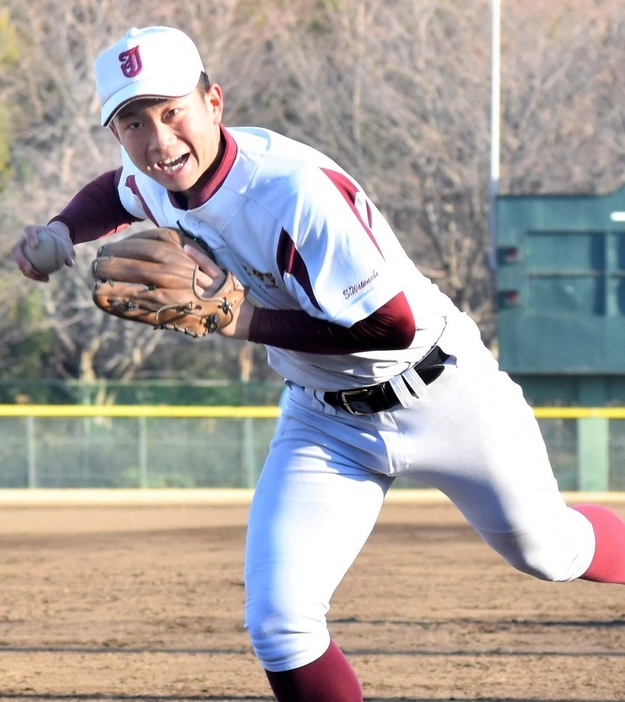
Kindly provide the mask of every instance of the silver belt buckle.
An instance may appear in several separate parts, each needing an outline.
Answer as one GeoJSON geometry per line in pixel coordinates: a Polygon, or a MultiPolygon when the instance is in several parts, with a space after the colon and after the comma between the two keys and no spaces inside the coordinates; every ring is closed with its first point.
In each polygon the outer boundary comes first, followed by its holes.
{"type": "Polygon", "coordinates": [[[350,389],[339,391],[337,394],[341,404],[342,409],[352,415],[357,416],[371,414],[371,412],[362,412],[351,407],[348,403],[348,399],[350,396],[354,396],[365,393],[369,390],[369,395],[371,391],[367,388],[359,388],[357,389],[350,389]]]}

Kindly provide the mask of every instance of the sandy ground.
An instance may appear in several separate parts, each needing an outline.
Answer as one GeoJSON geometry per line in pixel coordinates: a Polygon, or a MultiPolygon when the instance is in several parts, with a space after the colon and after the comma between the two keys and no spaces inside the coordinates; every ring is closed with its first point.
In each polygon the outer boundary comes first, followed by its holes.
{"type": "MultiPolygon", "coordinates": [[[[31,493],[21,499],[0,493],[0,700],[83,702],[121,700],[170,702],[251,700],[267,702],[272,699],[264,675],[251,652],[242,623],[244,596],[242,574],[247,499],[244,492],[223,499],[167,493],[156,503],[146,493],[72,499],[53,493],[31,493]]],[[[513,571],[478,539],[452,506],[438,499],[416,499],[407,494],[387,502],[376,530],[337,593],[329,617],[333,635],[350,658],[361,679],[367,702],[432,702],[440,700],[565,701],[621,701],[625,699],[625,588],[616,585],[543,583],[513,571]]],[[[625,517],[625,501],[613,503],[613,508],[625,517]]]]}

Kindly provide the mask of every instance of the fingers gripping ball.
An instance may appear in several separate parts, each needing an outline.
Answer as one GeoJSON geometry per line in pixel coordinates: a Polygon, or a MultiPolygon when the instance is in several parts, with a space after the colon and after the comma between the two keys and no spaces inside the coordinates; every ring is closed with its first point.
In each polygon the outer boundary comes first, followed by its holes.
{"type": "Polygon", "coordinates": [[[34,246],[27,243],[24,248],[24,253],[26,257],[37,271],[42,274],[49,274],[58,270],[64,265],[66,255],[62,245],[58,238],[47,232],[40,232],[38,235],[38,245],[34,246]]]}
{"type": "Polygon", "coordinates": [[[177,229],[157,228],[139,232],[119,241],[104,245],[100,248],[91,268],[94,281],[92,297],[96,305],[107,313],[126,319],[152,325],[154,328],[175,330],[195,337],[201,337],[224,328],[234,320],[234,313],[244,300],[247,291],[231,272],[226,272],[226,281],[209,299],[202,296],[203,290],[197,284],[198,265],[182,249],[187,244],[203,249],[196,241],[177,229]]]}

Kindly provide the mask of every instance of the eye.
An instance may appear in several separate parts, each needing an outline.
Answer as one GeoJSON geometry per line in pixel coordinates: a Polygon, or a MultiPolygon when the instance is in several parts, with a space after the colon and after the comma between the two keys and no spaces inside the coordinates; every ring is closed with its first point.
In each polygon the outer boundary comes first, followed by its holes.
{"type": "Polygon", "coordinates": [[[124,116],[123,115],[117,118],[117,128],[121,131],[135,130],[141,128],[144,124],[141,120],[136,117],[130,115],[124,116]]]}
{"type": "Polygon", "coordinates": [[[174,108],[169,109],[166,114],[166,119],[169,120],[174,119],[180,112],[180,108],[176,107],[172,107],[174,108]]]}

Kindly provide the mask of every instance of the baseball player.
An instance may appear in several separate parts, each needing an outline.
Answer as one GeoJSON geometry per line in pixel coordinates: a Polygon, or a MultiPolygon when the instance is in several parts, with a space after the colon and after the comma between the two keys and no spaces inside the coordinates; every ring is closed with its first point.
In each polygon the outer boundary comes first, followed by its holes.
{"type": "Polygon", "coordinates": [[[207,245],[214,257],[188,249],[201,271],[199,281],[207,296],[222,283],[228,269],[249,289],[233,320],[218,333],[266,345],[269,365],[285,378],[288,394],[250,509],[245,564],[246,628],[277,700],[284,702],[356,702],[363,699],[361,687],[346,657],[330,636],[326,621],[332,595],[368,538],[395,477],[411,477],[441,490],[454,502],[485,542],[519,571],[550,581],[590,580],[625,584],[625,523],[610,509],[590,504],[568,507],[560,495],[537,423],[518,386],[499,368],[471,319],[413,266],[388,224],[359,184],[335,162],[312,148],[263,128],[222,126],[223,96],[220,86],[209,81],[199,54],[190,37],[171,27],[133,29],[96,59],[95,74],[101,105],[101,122],[121,144],[121,166],[88,183],[49,224],[27,226],[12,252],[23,274],[35,280],[47,280],[25,259],[24,246],[45,230],[58,237],[71,261],[74,244],[96,239],[141,220],[188,231],[207,245]]]}

